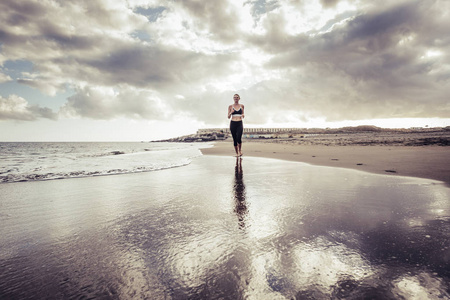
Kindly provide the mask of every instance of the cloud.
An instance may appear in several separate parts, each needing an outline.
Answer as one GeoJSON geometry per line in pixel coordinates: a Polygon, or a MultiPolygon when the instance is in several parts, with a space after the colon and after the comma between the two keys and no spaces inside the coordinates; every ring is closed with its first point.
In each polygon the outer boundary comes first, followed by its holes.
{"type": "Polygon", "coordinates": [[[33,121],[39,118],[46,118],[56,120],[57,116],[51,109],[43,107],[36,105],[31,105],[24,99],[16,95],[11,95],[6,98],[0,96],[0,120],[12,120],[33,121]]]}
{"type": "MultiPolygon", "coordinates": [[[[233,53],[205,53],[163,45],[147,43],[132,37],[136,29],[144,30],[147,25],[147,19],[123,5],[113,5],[105,0],[99,7],[88,0],[66,6],[42,5],[32,4],[30,8],[20,11],[25,5],[1,4],[7,7],[5,15],[16,15],[23,20],[20,34],[11,26],[4,29],[2,39],[5,43],[3,51],[12,59],[27,59],[33,61],[34,73],[27,73],[19,82],[39,89],[47,94],[54,95],[57,90],[62,90],[68,82],[84,82],[93,85],[114,85],[123,83],[138,87],[146,87],[154,89],[180,83],[185,84],[194,84],[211,74],[217,77],[229,71],[228,65],[233,58],[233,53]],[[24,43],[28,43],[27,48],[23,49],[24,43]],[[57,17],[48,19],[50,14],[57,17]],[[33,19],[32,12],[36,14],[33,19]]],[[[7,25],[17,25],[10,17],[5,17],[7,25]]],[[[155,31],[148,34],[161,34],[155,31]]]]}
{"type": "Polygon", "coordinates": [[[240,23],[244,21],[245,15],[240,13],[245,9],[245,3],[238,1],[209,1],[189,0],[179,1],[181,8],[187,9],[187,12],[191,15],[195,29],[200,32],[208,32],[211,34],[211,38],[226,43],[233,43],[239,40],[239,35],[241,31],[239,27],[240,23]]]}
{"type": "Polygon", "coordinates": [[[96,78],[87,74],[91,79],[89,82],[94,82],[111,85],[122,83],[129,84],[138,87],[147,87],[152,89],[165,88],[170,88],[178,84],[196,84],[200,81],[203,81],[210,73],[217,77],[226,74],[229,64],[233,59],[233,54],[212,55],[208,55],[175,49],[168,49],[164,47],[157,48],[144,46],[124,45],[122,48],[119,44],[108,56],[92,59],[85,59],[81,58],[77,61],[82,65],[90,66],[90,74],[99,74],[96,78]]]}
{"type": "MultiPolygon", "coordinates": [[[[447,97],[450,93],[450,38],[447,33],[450,23],[445,13],[450,9],[449,1],[385,1],[381,2],[332,0],[296,1],[287,0],[257,1],[162,1],[152,0],[59,2],[50,0],[41,2],[4,0],[0,4],[0,21],[1,63],[20,60],[30,62],[31,68],[11,77],[5,68],[0,78],[4,82],[17,77],[18,82],[38,89],[48,95],[55,95],[64,90],[74,90],[61,110],[63,114],[96,119],[112,119],[118,117],[168,120],[182,116],[208,124],[223,124],[226,120],[224,111],[236,92],[240,93],[248,111],[246,122],[257,124],[273,121],[284,122],[320,117],[333,120],[398,117],[450,117],[447,97]]],[[[28,110],[31,116],[45,116],[44,112],[28,110]]]]}
{"type": "Polygon", "coordinates": [[[321,0],[322,5],[325,7],[332,7],[336,5],[339,1],[340,0],[321,0]]]}
{"type": "Polygon", "coordinates": [[[62,107],[60,113],[67,116],[81,116],[94,119],[112,119],[115,117],[121,117],[138,118],[158,120],[164,120],[169,112],[164,109],[164,104],[160,102],[157,96],[150,92],[145,90],[140,90],[124,86],[116,88],[106,87],[90,87],[86,87],[77,89],[76,94],[68,98],[68,102],[62,107]]]}
{"type": "Polygon", "coordinates": [[[10,76],[3,73],[0,73],[0,83],[4,83],[7,82],[12,81],[12,78],[10,76]]]}
{"type": "Polygon", "coordinates": [[[450,113],[447,96],[450,92],[448,51],[449,39],[442,40],[443,28],[449,25],[441,11],[443,3],[436,2],[430,6],[429,2],[413,1],[383,10],[373,10],[355,16],[327,33],[311,35],[305,33],[290,37],[273,32],[280,31],[279,22],[268,23],[267,35],[250,41],[262,47],[273,56],[267,67],[284,71],[285,77],[292,81],[291,85],[285,86],[284,95],[290,98],[293,109],[296,107],[294,99],[303,103],[299,109],[318,112],[330,120],[375,118],[373,117],[449,117],[450,113]],[[427,49],[440,49],[438,53],[443,54],[433,57],[426,57],[427,49]]]}

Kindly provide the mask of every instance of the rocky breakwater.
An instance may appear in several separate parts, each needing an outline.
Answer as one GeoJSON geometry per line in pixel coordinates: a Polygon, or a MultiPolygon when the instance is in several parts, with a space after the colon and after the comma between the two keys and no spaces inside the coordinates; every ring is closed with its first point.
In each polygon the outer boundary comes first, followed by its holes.
{"type": "Polygon", "coordinates": [[[193,134],[179,137],[162,140],[154,141],[155,142],[183,142],[187,143],[198,142],[207,142],[220,140],[224,140],[228,138],[228,135],[223,133],[207,133],[205,134],[193,134]]]}

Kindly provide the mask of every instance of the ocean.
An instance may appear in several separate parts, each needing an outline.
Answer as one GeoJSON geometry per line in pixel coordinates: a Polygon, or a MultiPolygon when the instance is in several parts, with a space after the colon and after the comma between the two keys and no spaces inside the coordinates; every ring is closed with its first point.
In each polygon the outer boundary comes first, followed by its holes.
{"type": "Polygon", "coordinates": [[[191,159],[201,155],[199,148],[204,147],[210,147],[210,144],[160,143],[116,142],[1,142],[0,146],[0,183],[72,178],[144,172],[184,166],[190,163],[191,159]]]}
{"type": "Polygon", "coordinates": [[[450,299],[450,189],[441,182],[428,179],[372,174],[354,170],[310,165],[303,163],[252,157],[203,156],[198,148],[212,146],[208,144],[73,143],[48,143],[18,146],[8,145],[7,168],[2,160],[3,175],[15,178],[0,185],[0,299],[294,299],[450,299]],[[48,174],[41,179],[36,174],[48,174]]]}

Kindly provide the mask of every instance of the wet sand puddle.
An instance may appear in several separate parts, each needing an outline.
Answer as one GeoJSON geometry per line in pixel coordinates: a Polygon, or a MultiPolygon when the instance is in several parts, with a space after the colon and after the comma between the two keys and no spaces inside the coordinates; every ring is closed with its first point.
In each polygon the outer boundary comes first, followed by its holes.
{"type": "Polygon", "coordinates": [[[43,182],[5,184],[0,186],[2,211],[0,238],[2,249],[0,256],[0,298],[21,299],[51,298],[172,299],[440,299],[449,297],[450,189],[432,180],[376,175],[350,170],[324,167],[260,158],[234,158],[206,156],[197,159],[189,166],[149,173],[43,182]]]}

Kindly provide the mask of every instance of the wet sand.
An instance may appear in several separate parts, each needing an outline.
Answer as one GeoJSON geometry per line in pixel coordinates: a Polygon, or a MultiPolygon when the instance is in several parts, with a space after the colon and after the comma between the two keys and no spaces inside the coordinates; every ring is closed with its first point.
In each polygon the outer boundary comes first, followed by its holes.
{"type": "Polygon", "coordinates": [[[251,157],[237,158],[211,155],[196,158],[189,166],[145,173],[33,182],[0,184],[1,219],[0,223],[0,299],[263,299],[447,299],[450,295],[450,189],[437,181],[419,178],[381,175],[341,168],[332,168],[274,159],[251,157]]]}
{"type": "MultiPolygon", "coordinates": [[[[360,146],[351,145],[343,146],[332,145],[328,146],[319,144],[313,145],[303,145],[288,143],[262,142],[252,142],[244,141],[243,148],[244,156],[275,158],[279,159],[302,162],[316,165],[347,168],[381,174],[407,176],[426,178],[443,181],[450,187],[450,148],[443,146],[360,146]]],[[[213,148],[202,149],[202,153],[206,155],[222,155],[231,156],[235,155],[231,141],[225,141],[223,142],[215,142],[213,148]]]]}

